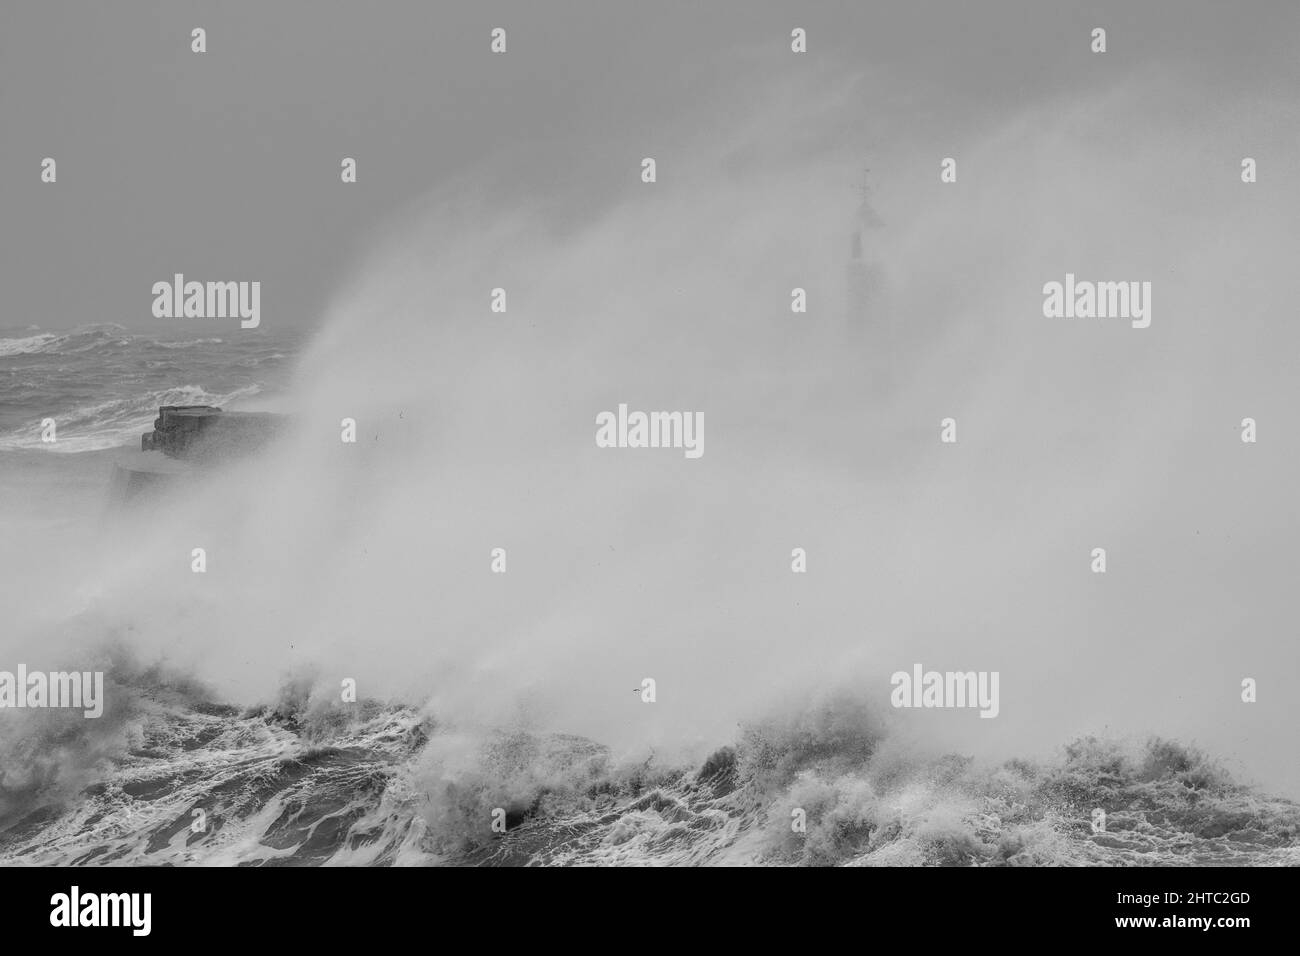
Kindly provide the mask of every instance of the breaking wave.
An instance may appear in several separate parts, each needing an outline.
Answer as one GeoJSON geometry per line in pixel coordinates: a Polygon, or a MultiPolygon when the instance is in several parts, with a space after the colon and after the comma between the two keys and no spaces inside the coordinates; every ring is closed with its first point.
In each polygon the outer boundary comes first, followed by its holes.
{"type": "Polygon", "coordinates": [[[0,339],[0,356],[37,353],[44,351],[54,342],[58,341],[61,337],[50,333],[43,333],[37,335],[20,338],[14,338],[0,339]]]}
{"type": "Polygon", "coordinates": [[[1258,795],[1194,748],[1158,738],[1136,747],[1088,736],[1066,745],[1056,760],[984,764],[950,753],[925,757],[898,736],[887,715],[849,694],[829,695],[804,708],[741,724],[736,740],[696,766],[678,766],[649,754],[622,757],[585,738],[443,724],[435,712],[371,701],[350,708],[330,702],[308,674],[285,682],[277,700],[242,710],[215,702],[198,683],[120,658],[107,662],[115,707],[100,720],[62,719],[49,710],[26,718],[27,726],[6,724],[0,754],[0,863],[11,864],[454,865],[848,865],[852,866],[1187,865],[1294,865],[1300,863],[1300,805],[1258,795]],[[1106,810],[1106,828],[1094,832],[1094,809],[1106,810]]]}
{"type": "Polygon", "coordinates": [[[0,339],[0,357],[28,354],[46,354],[50,353],[73,354],[102,346],[107,343],[126,344],[132,337],[123,326],[112,324],[97,324],[83,327],[66,333],[45,332],[25,337],[0,339]]]}

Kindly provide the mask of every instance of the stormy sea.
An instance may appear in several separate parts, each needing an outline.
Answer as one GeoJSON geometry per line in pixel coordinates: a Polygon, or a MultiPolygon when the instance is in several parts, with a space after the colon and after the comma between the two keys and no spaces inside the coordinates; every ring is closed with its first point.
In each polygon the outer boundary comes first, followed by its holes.
{"type": "Polygon", "coordinates": [[[1058,760],[1042,763],[1016,759],[988,767],[957,754],[921,760],[896,747],[876,715],[852,696],[832,697],[796,715],[743,726],[736,741],[690,767],[652,759],[625,764],[592,739],[508,729],[471,741],[418,709],[367,702],[354,712],[310,705],[308,685],[287,686],[275,702],[243,710],[209,699],[199,688],[152,671],[118,668],[116,690],[130,700],[114,724],[91,735],[71,723],[33,727],[21,743],[7,741],[0,859],[4,864],[409,865],[1261,866],[1300,864],[1300,806],[1243,788],[1203,753],[1156,738],[1133,752],[1091,737],[1069,743],[1058,760]],[[1088,815],[1094,806],[1111,807],[1105,832],[1093,832],[1088,815]],[[503,811],[504,833],[492,830],[493,811],[503,811]],[[807,828],[795,832],[790,823],[801,812],[807,828]],[[78,763],[84,775],[68,776],[67,767],[78,763]]]}
{"type": "MultiPolygon", "coordinates": [[[[258,328],[216,318],[149,319],[151,274],[139,278],[138,313],[46,328],[34,316],[0,316],[0,671],[103,673],[102,715],[55,707],[0,708],[0,863],[232,865],[1294,865],[1300,862],[1293,594],[1300,443],[1288,436],[1300,331],[1288,292],[1296,194],[1280,188],[1243,213],[1240,182],[1185,171],[1205,143],[1150,119],[1202,107],[1178,82],[1150,77],[1144,95],[1104,92],[981,127],[963,153],[971,184],[936,188],[927,144],[876,139],[873,168],[893,172],[887,189],[862,185],[855,88],[752,98],[756,110],[657,146],[682,173],[645,189],[573,175],[544,203],[525,203],[477,169],[404,206],[386,228],[357,238],[328,286],[267,279],[258,328]],[[113,495],[122,456],[138,455],[162,406],[283,413],[290,427],[266,448],[192,468],[127,501],[113,495]],[[1148,323],[1046,316],[1043,284],[1077,277],[1154,280],[1148,323]],[[994,707],[898,707],[890,676],[922,669],[999,676],[994,707]],[[697,447],[606,447],[596,425],[624,408],[698,415],[697,447]],[[1242,441],[1245,417],[1259,421],[1259,442],[1242,441]]],[[[1250,142],[1260,134],[1227,108],[1202,123],[1250,142]]]]}
{"type": "MultiPolygon", "coordinates": [[[[0,725],[0,863],[7,865],[564,865],[1294,865],[1300,863],[1300,805],[1243,784],[1210,754],[1177,740],[1081,736],[1037,757],[987,760],[919,745],[877,694],[839,687],[768,708],[687,759],[670,746],[612,747],[597,737],[535,729],[530,710],[494,720],[408,692],[403,702],[369,697],[342,704],[311,655],[281,657],[261,700],[238,702],[202,677],[215,658],[177,653],[187,643],[243,654],[228,628],[237,622],[183,581],[129,567],[137,543],[146,555],[205,493],[196,487],[141,503],[113,503],[107,494],[111,455],[150,427],[158,405],[208,403],[231,407],[277,397],[301,342],[292,336],[154,336],[99,324],[56,334],[26,327],[0,337],[4,421],[0,445],[7,527],[35,542],[25,603],[58,611],[26,616],[37,641],[26,658],[106,673],[105,714],[95,721],[61,710],[8,711],[0,725]],[[48,414],[60,423],[59,441],[43,449],[37,422],[48,414]],[[34,555],[58,541],[66,543],[56,569],[34,555]],[[162,618],[177,641],[140,641],[162,618]],[[77,654],[42,643],[82,638],[77,654]],[[1098,806],[1107,813],[1104,829],[1094,826],[1098,806]]],[[[273,561],[261,569],[286,580],[280,614],[302,616],[295,584],[273,561]]],[[[251,590],[225,609],[264,601],[263,618],[278,605],[251,590]]],[[[225,504],[228,523],[243,523],[252,504],[225,504]]],[[[361,617],[386,627],[384,600],[361,617]]],[[[266,634],[292,633],[273,618],[266,634]]],[[[433,587],[415,603],[440,600],[433,587]]]]}

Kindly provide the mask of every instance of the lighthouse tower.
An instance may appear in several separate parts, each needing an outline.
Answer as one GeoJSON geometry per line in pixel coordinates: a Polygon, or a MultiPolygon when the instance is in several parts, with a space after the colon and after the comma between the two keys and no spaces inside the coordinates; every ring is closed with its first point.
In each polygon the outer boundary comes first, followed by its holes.
{"type": "Polygon", "coordinates": [[[890,390],[894,346],[885,285],[886,277],[881,255],[886,229],[871,203],[871,191],[867,176],[870,170],[864,170],[864,177],[860,190],[860,201],[850,241],[849,257],[846,269],[846,332],[861,374],[882,392],[890,390]]]}

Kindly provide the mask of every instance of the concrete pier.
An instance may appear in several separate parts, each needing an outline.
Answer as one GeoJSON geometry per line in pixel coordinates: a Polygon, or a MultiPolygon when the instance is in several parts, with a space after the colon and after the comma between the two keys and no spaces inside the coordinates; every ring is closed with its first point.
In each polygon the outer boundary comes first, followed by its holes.
{"type": "Polygon", "coordinates": [[[224,411],[216,406],[162,406],[152,432],[141,435],[141,451],[123,452],[115,459],[110,492],[114,501],[127,502],[144,493],[178,486],[200,471],[225,459],[252,454],[270,444],[284,429],[288,417],[269,413],[224,411]]]}
{"type": "Polygon", "coordinates": [[[207,461],[232,455],[242,456],[256,451],[273,441],[285,425],[286,416],[255,412],[228,412],[214,406],[162,406],[153,431],[142,436],[141,451],[159,451],[170,458],[197,461],[207,461]]]}

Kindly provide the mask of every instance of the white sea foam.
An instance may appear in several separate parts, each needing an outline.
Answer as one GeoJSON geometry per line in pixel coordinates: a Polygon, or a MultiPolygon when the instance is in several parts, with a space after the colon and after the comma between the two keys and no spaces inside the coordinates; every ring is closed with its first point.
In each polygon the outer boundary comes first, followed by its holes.
{"type": "Polygon", "coordinates": [[[41,352],[47,350],[51,344],[65,340],[67,336],[60,336],[53,333],[41,333],[36,335],[20,338],[14,338],[0,339],[0,357],[41,352]]]}

